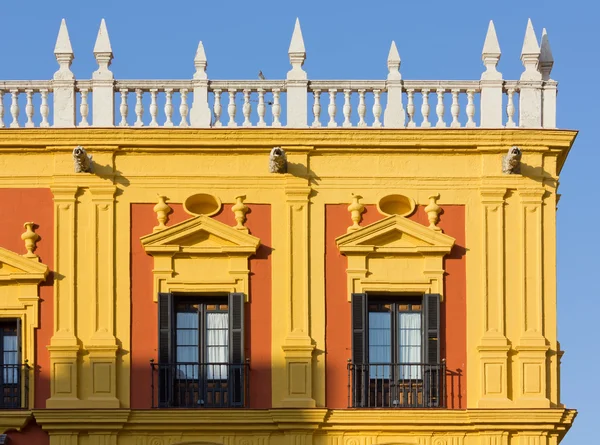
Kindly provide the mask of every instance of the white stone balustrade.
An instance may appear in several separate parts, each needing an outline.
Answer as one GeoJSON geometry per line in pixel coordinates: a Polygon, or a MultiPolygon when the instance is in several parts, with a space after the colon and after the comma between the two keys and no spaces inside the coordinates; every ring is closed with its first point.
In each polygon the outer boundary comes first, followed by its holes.
{"type": "Polygon", "coordinates": [[[89,80],[77,80],[69,67],[74,57],[65,21],[60,26],[55,52],[59,67],[52,80],[36,81],[0,81],[0,128],[39,127],[172,127],[176,128],[261,127],[326,128],[500,128],[504,127],[555,128],[557,82],[551,79],[550,74],[554,63],[546,29],[542,34],[541,45],[537,40],[530,20],[527,25],[521,58],[525,70],[519,80],[504,80],[497,68],[501,53],[494,25],[490,21],[482,53],[484,69],[479,80],[453,81],[424,81],[403,79],[400,73],[401,60],[396,44],[392,42],[387,61],[388,74],[384,80],[311,80],[303,68],[306,53],[299,21],[296,22],[289,50],[291,69],[284,80],[209,80],[207,73],[207,57],[201,41],[194,59],[196,71],[190,80],[118,80],[109,69],[113,56],[106,23],[102,20],[94,49],[98,67],[89,80]]]}

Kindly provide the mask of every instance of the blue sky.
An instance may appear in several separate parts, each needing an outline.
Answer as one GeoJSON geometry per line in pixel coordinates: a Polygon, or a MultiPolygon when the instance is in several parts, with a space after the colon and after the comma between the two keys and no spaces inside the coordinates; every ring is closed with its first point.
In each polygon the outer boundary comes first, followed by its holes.
{"type": "Polygon", "coordinates": [[[283,78],[289,68],[287,52],[295,18],[300,17],[308,56],[304,67],[311,79],[383,79],[386,74],[386,59],[391,39],[395,40],[402,59],[401,73],[405,79],[478,79],[483,69],[480,54],[489,20],[494,19],[502,53],[499,69],[506,79],[518,79],[522,70],[519,57],[527,19],[531,17],[539,40],[543,26],[547,28],[555,61],[552,77],[559,81],[558,127],[581,131],[560,177],[561,199],[558,212],[558,239],[559,337],[565,353],[562,362],[562,400],[567,406],[579,409],[579,416],[563,444],[574,445],[588,441],[596,430],[595,417],[599,414],[600,380],[596,375],[600,367],[595,328],[600,310],[600,282],[592,279],[598,272],[600,241],[594,228],[600,215],[598,196],[591,187],[600,158],[598,144],[600,130],[594,110],[598,109],[597,75],[600,71],[600,35],[598,23],[600,8],[592,1],[428,1],[295,1],[188,1],[166,2],[149,0],[84,2],[79,1],[5,0],[2,7],[0,79],[50,79],[57,67],[53,52],[60,19],[66,18],[76,58],[72,68],[77,78],[89,78],[96,65],[92,51],[101,17],[106,19],[115,57],[111,68],[117,78],[190,78],[194,72],[193,57],[199,40],[203,41],[207,53],[209,77],[215,79],[255,79],[259,69],[270,79],[283,78]]]}

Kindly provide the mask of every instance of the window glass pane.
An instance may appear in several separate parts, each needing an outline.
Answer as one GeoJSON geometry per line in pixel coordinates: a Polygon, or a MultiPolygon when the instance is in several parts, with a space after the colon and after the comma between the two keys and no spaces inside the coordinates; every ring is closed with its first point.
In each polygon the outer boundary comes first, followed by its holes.
{"type": "Polygon", "coordinates": [[[198,329],[198,315],[196,311],[192,311],[188,312],[178,312],[176,315],[176,327],[181,328],[198,329]]]}
{"type": "Polygon", "coordinates": [[[400,372],[400,379],[421,379],[421,344],[422,340],[421,327],[421,312],[400,312],[398,315],[398,326],[399,328],[398,337],[400,372]]]}
{"type": "Polygon", "coordinates": [[[6,384],[14,384],[18,382],[19,369],[18,362],[18,348],[16,330],[10,326],[2,331],[2,362],[4,366],[3,375],[3,382],[6,384]]]}
{"type": "Polygon", "coordinates": [[[228,313],[210,312],[206,314],[206,347],[207,377],[210,379],[227,379],[227,368],[226,364],[229,359],[228,343],[229,337],[228,332],[228,313]]]}
{"type": "Polygon", "coordinates": [[[177,329],[176,336],[176,344],[179,346],[198,346],[198,329],[177,329]]]}
{"type": "Polygon", "coordinates": [[[369,348],[370,378],[389,378],[390,367],[383,364],[391,363],[391,312],[369,312],[369,348]]]}

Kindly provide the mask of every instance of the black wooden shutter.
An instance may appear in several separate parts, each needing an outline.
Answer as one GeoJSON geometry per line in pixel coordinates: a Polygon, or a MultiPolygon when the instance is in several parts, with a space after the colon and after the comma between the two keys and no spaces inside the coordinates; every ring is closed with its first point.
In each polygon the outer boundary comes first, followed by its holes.
{"type": "Polygon", "coordinates": [[[244,311],[245,295],[242,293],[229,293],[229,299],[228,312],[229,318],[229,385],[230,391],[229,398],[232,407],[243,407],[246,393],[248,377],[244,362],[244,311]]]}
{"type": "Polygon", "coordinates": [[[366,293],[357,293],[352,295],[352,360],[355,365],[365,364],[368,363],[368,298],[366,293]]]}
{"type": "Polygon", "coordinates": [[[425,294],[423,303],[424,325],[423,335],[424,353],[424,362],[429,365],[436,365],[440,364],[440,294],[425,294]]]}
{"type": "Polygon", "coordinates": [[[173,312],[172,308],[173,304],[173,297],[171,293],[161,293],[159,296],[159,312],[158,316],[159,324],[159,351],[158,358],[159,364],[169,364],[173,363],[172,340],[172,326],[173,312]]]}
{"type": "Polygon", "coordinates": [[[28,391],[24,388],[29,386],[28,385],[29,370],[25,367],[19,366],[25,363],[22,360],[22,351],[21,318],[17,318],[16,320],[17,354],[17,368],[13,371],[16,375],[17,379],[15,383],[17,384],[18,397],[17,408],[28,408],[28,391]],[[21,385],[21,377],[25,376],[25,386],[21,385]]]}
{"type": "Polygon", "coordinates": [[[159,328],[158,351],[158,407],[170,407],[172,404],[173,384],[174,385],[173,379],[174,373],[172,368],[174,359],[172,336],[173,322],[173,295],[170,293],[160,293],[158,298],[159,308],[158,318],[159,328]]]}
{"type": "Polygon", "coordinates": [[[367,402],[368,378],[369,373],[368,360],[368,297],[366,293],[356,293],[351,295],[352,325],[352,353],[351,376],[353,389],[352,394],[351,407],[365,407],[367,402]]]}
{"type": "Polygon", "coordinates": [[[244,361],[244,303],[245,297],[243,293],[229,293],[229,356],[230,364],[242,364],[244,361]]]}

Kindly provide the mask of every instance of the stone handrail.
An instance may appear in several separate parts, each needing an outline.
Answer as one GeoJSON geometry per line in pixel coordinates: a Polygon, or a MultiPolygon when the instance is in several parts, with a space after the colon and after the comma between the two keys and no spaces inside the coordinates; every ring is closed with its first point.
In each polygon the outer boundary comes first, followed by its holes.
{"type": "Polygon", "coordinates": [[[104,19],[101,24],[94,50],[98,68],[89,80],[77,80],[70,70],[73,54],[66,24],[62,21],[55,49],[55,54],[60,67],[52,80],[28,81],[0,81],[0,128],[37,127],[110,127],[114,126],[129,127],[251,127],[334,128],[338,127],[439,128],[486,127],[555,128],[557,82],[549,78],[553,61],[547,35],[544,29],[540,48],[530,21],[527,26],[521,59],[525,69],[519,80],[504,80],[496,68],[501,55],[493,23],[489,25],[482,54],[485,69],[479,80],[404,80],[400,73],[400,57],[393,41],[387,60],[388,73],[385,80],[310,80],[302,67],[306,56],[300,25],[296,22],[289,51],[292,68],[284,80],[266,80],[260,72],[258,80],[209,80],[206,72],[207,60],[201,41],[194,60],[196,71],[190,80],[116,80],[109,68],[113,55],[104,19]]]}

